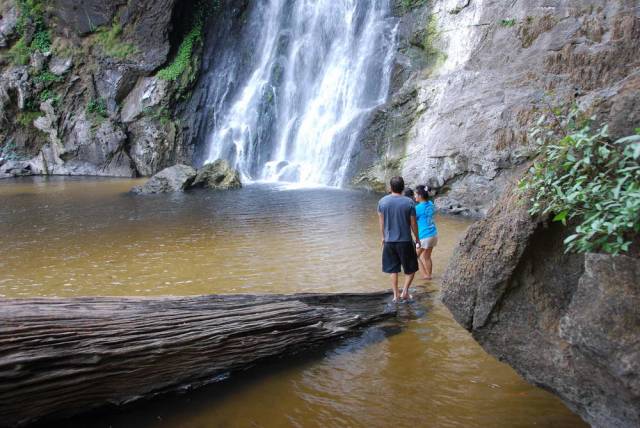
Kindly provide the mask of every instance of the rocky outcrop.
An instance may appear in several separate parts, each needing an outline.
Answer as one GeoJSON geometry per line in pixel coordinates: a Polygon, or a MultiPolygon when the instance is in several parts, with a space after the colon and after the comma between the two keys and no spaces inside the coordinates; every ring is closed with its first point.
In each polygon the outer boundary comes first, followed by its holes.
{"type": "Polygon", "coordinates": [[[189,166],[178,164],[161,171],[149,179],[144,185],[135,187],[130,191],[135,194],[146,195],[150,194],[182,192],[188,188],[193,182],[197,173],[195,169],[189,166]]]}
{"type": "Polygon", "coordinates": [[[640,425],[640,284],[640,260],[636,257],[593,254],[583,255],[565,254],[563,240],[568,233],[563,225],[529,217],[525,200],[515,194],[508,194],[492,209],[487,218],[471,226],[456,250],[443,280],[442,299],[457,320],[490,353],[513,367],[527,380],[558,395],[569,407],[595,427],[635,427],[640,425]]]}
{"type": "MultiPolygon", "coordinates": [[[[201,10],[195,7],[196,1],[150,0],[131,2],[118,0],[77,2],[64,0],[55,0],[46,8],[38,0],[25,7],[18,7],[16,0],[0,4],[0,83],[0,164],[13,163],[4,169],[3,177],[20,174],[100,175],[130,177],[139,175],[149,176],[171,165],[191,162],[191,152],[184,150],[182,124],[176,112],[177,106],[184,98],[199,68],[187,67],[189,76],[163,80],[155,77],[157,70],[172,61],[186,33],[190,31],[201,10]],[[17,31],[15,21],[19,18],[23,23],[17,31]],[[36,44],[32,41],[37,37],[42,39],[36,44]]],[[[191,63],[197,64],[199,42],[193,46],[191,63]]]]}
{"type": "Polygon", "coordinates": [[[520,173],[519,169],[536,151],[526,135],[541,113],[549,111],[549,107],[566,107],[574,103],[608,123],[620,123],[613,127],[613,137],[631,134],[640,114],[640,10],[634,1],[607,2],[574,0],[499,2],[480,0],[438,0],[431,2],[397,2],[396,11],[400,18],[398,53],[392,93],[389,102],[375,113],[353,162],[356,166],[354,184],[380,190],[391,175],[402,174],[410,185],[425,183],[438,192],[437,204],[442,210],[473,215],[485,215],[487,210],[520,173]],[[423,6],[406,9],[407,4],[423,6]]]}
{"type": "Polygon", "coordinates": [[[212,163],[206,164],[201,168],[200,168],[194,181],[191,187],[201,187],[216,190],[224,190],[237,189],[242,187],[242,185],[239,172],[231,167],[227,161],[223,160],[218,160],[212,163]]]}

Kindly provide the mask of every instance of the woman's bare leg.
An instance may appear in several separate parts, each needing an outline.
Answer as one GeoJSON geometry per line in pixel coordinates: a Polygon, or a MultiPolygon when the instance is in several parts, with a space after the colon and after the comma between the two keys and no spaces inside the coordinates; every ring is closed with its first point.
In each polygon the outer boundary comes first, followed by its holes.
{"type": "Polygon", "coordinates": [[[433,267],[431,255],[432,255],[433,248],[426,248],[422,253],[420,258],[425,270],[424,279],[431,280],[432,278],[432,267],[433,267]]]}
{"type": "Polygon", "coordinates": [[[427,276],[427,272],[423,261],[421,256],[425,250],[421,248],[417,250],[418,261],[419,263],[419,270],[422,277],[424,280],[427,276]]]}

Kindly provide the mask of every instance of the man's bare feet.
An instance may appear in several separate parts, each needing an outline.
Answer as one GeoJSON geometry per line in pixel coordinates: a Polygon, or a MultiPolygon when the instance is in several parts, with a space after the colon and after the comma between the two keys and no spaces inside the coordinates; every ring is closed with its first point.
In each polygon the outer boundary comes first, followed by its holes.
{"type": "Polygon", "coordinates": [[[400,297],[401,300],[412,300],[413,298],[413,296],[407,291],[403,291],[400,297]]]}

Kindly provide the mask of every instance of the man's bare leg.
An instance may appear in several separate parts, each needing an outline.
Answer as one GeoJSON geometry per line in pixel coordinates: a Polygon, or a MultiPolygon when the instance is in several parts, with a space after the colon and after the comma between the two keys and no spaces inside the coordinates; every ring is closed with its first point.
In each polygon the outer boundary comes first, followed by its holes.
{"type": "Polygon", "coordinates": [[[409,288],[415,276],[415,272],[409,275],[405,275],[404,286],[401,295],[401,299],[409,299],[410,295],[409,294],[409,288]]]}
{"type": "Polygon", "coordinates": [[[398,284],[398,273],[392,273],[391,276],[392,287],[393,293],[393,301],[397,303],[399,295],[398,284]]]}

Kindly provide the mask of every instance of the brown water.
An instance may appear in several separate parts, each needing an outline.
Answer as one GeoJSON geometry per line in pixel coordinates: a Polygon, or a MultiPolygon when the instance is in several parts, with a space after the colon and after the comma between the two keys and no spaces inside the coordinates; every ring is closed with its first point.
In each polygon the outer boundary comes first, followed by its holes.
{"type": "MultiPolygon", "coordinates": [[[[380,251],[375,212],[377,196],[360,192],[319,189],[288,190],[257,184],[239,191],[143,197],[124,194],[137,181],[64,178],[0,181],[0,297],[104,295],[181,295],[218,293],[374,291],[387,288],[387,279],[379,270],[380,251]]],[[[380,326],[305,358],[268,363],[207,388],[181,395],[173,395],[116,411],[104,412],[65,422],[60,426],[166,427],[277,427],[288,426],[311,427],[576,427],[584,424],[551,395],[522,381],[513,370],[488,356],[454,320],[437,299],[438,280],[457,240],[469,224],[464,220],[442,216],[437,219],[441,240],[434,254],[436,281],[418,284],[432,291],[425,304],[406,308],[414,314],[400,333],[380,326]]]]}

